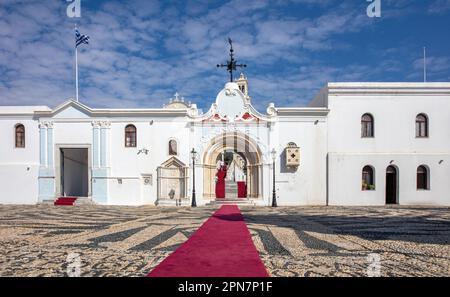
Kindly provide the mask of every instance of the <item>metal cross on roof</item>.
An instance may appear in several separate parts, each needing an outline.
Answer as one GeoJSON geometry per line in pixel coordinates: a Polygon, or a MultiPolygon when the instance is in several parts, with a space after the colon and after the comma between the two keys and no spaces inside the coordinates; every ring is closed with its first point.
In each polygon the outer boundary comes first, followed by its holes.
{"type": "Polygon", "coordinates": [[[230,82],[233,82],[233,71],[236,71],[238,66],[244,68],[248,66],[245,64],[237,64],[237,62],[234,58],[234,51],[232,41],[229,37],[228,40],[228,41],[230,45],[230,60],[226,62],[228,63],[226,64],[218,64],[217,66],[218,68],[223,67],[227,67],[227,70],[230,74],[230,82]]]}

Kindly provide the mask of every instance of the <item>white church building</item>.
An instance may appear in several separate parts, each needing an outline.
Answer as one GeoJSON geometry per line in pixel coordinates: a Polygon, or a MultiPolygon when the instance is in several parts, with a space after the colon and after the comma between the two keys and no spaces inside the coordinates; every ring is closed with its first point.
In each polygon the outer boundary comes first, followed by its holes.
{"type": "Polygon", "coordinates": [[[59,197],[78,197],[83,201],[104,205],[191,205],[194,172],[197,205],[224,202],[217,198],[216,177],[219,166],[225,164],[227,168],[225,201],[236,201],[263,206],[271,205],[274,183],[278,205],[343,205],[382,206],[388,204],[450,206],[450,83],[328,83],[310,103],[308,107],[288,108],[270,104],[265,112],[257,111],[252,105],[247,78],[242,75],[239,79],[224,86],[207,112],[202,113],[195,104],[187,104],[178,95],[163,108],[117,109],[96,109],[71,100],[53,109],[45,106],[0,106],[0,204],[32,204],[53,201],[59,197]],[[275,184],[273,178],[273,164],[275,164],[275,184]]]}

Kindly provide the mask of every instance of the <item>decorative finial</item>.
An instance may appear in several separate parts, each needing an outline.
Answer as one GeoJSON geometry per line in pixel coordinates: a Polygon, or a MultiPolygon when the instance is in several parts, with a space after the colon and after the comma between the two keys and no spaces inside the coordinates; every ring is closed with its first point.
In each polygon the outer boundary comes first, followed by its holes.
{"type": "Polygon", "coordinates": [[[233,71],[236,71],[238,66],[244,68],[248,66],[245,64],[237,64],[237,62],[234,58],[234,54],[233,43],[231,39],[232,38],[228,38],[228,41],[230,45],[230,60],[226,62],[228,63],[226,64],[218,64],[217,66],[218,68],[223,67],[227,67],[227,70],[230,74],[230,82],[233,82],[233,71]]]}

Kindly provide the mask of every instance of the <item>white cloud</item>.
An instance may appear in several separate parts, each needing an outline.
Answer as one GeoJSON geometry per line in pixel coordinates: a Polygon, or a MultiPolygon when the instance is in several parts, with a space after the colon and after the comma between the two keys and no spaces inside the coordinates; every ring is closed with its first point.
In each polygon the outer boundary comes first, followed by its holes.
{"type": "MultiPolygon", "coordinates": [[[[262,110],[268,102],[276,100],[278,105],[305,105],[328,80],[375,80],[381,77],[387,79],[390,74],[411,70],[394,58],[404,54],[393,50],[388,57],[379,52],[373,54],[378,60],[377,68],[365,61],[330,64],[325,58],[340,52],[351,56],[354,49],[353,41],[343,38],[370,28],[374,23],[367,20],[364,9],[358,9],[346,2],[326,0],[319,1],[293,0],[297,5],[305,5],[310,9],[319,7],[321,13],[308,15],[286,12],[288,2],[234,0],[223,3],[207,1],[186,1],[185,5],[170,5],[164,2],[138,0],[125,3],[118,1],[107,1],[94,10],[84,5],[79,25],[81,33],[91,35],[90,45],[80,47],[79,57],[81,98],[83,102],[92,106],[132,107],[139,106],[161,106],[177,91],[207,109],[227,79],[226,71],[216,69],[215,64],[226,62],[228,49],[227,36],[233,37],[238,61],[249,64],[247,71],[254,103],[262,110]]],[[[2,41],[0,48],[0,104],[45,104],[54,106],[74,95],[74,50],[73,21],[65,16],[65,2],[28,0],[20,2],[3,0],[0,9],[0,37],[2,41]]],[[[404,1],[390,2],[384,7],[397,11],[409,6],[404,1]]],[[[435,75],[443,75],[449,69],[430,66],[435,75]]],[[[408,65],[416,58],[408,57],[408,65]]],[[[436,60],[433,64],[445,62],[436,60]]]]}
{"type": "Polygon", "coordinates": [[[428,13],[433,14],[444,14],[450,10],[450,0],[434,0],[431,4],[428,9],[428,13]]]}

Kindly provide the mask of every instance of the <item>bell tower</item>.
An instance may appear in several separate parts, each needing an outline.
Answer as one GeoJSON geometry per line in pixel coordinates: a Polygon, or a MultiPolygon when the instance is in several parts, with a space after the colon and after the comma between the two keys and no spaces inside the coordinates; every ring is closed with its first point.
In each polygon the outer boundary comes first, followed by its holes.
{"type": "Polygon", "coordinates": [[[239,77],[235,82],[238,84],[240,91],[244,94],[246,102],[246,103],[250,103],[250,101],[251,97],[248,94],[248,81],[246,76],[242,73],[241,73],[239,77]]]}

